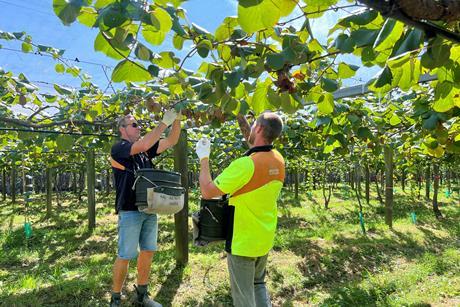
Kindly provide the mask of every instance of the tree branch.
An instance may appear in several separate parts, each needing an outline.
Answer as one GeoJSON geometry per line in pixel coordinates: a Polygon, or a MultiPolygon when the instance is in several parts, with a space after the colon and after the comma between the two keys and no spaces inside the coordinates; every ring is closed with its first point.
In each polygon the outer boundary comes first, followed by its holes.
{"type": "MultiPolygon", "coordinates": [[[[382,1],[378,0],[357,0],[360,2],[371,8],[380,12],[383,16],[395,19],[400,21],[408,25],[419,29],[425,32],[429,36],[438,35],[456,43],[460,43],[460,34],[455,33],[428,22],[423,22],[418,20],[414,20],[410,13],[409,15],[391,2],[382,1]]],[[[414,1],[433,1],[431,0],[411,0],[414,1]]]]}
{"type": "Polygon", "coordinates": [[[64,125],[70,123],[74,125],[81,125],[81,126],[85,125],[99,127],[109,127],[113,125],[113,123],[109,121],[98,121],[92,122],[84,120],[70,120],[72,119],[57,121],[53,122],[44,124],[39,124],[25,120],[3,117],[5,116],[0,116],[0,122],[8,123],[24,127],[35,128],[44,128],[57,126],[64,125]]]}

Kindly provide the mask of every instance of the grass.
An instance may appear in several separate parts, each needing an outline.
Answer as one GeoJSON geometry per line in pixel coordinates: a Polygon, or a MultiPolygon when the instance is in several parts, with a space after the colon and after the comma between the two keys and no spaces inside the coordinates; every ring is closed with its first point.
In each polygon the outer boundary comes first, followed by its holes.
{"type": "MultiPolygon", "coordinates": [[[[365,235],[361,233],[356,202],[347,186],[341,186],[334,191],[329,210],[323,209],[321,191],[313,191],[311,195],[303,191],[297,201],[289,190],[285,190],[279,205],[279,225],[274,247],[269,257],[267,282],[274,306],[460,306],[460,210],[458,194],[448,199],[440,193],[441,209],[445,218],[436,221],[428,201],[415,205],[410,196],[399,189],[395,197],[394,226],[391,231],[384,223],[384,212],[381,205],[375,200],[364,206],[364,219],[367,231],[365,235]],[[412,224],[410,213],[415,210],[418,224],[412,224]]],[[[108,305],[112,266],[116,251],[116,217],[113,213],[113,197],[98,194],[96,229],[92,232],[87,231],[86,204],[68,193],[62,206],[53,208],[55,213],[50,219],[45,219],[44,195],[35,195],[28,211],[33,230],[33,236],[26,241],[23,227],[25,211],[21,200],[16,205],[6,200],[0,206],[0,306],[103,306],[108,305]]],[[[174,222],[172,217],[160,216],[159,244],[161,251],[156,254],[151,273],[150,293],[166,306],[231,306],[231,299],[225,255],[222,243],[201,247],[189,246],[189,264],[184,267],[175,267],[174,222]]],[[[133,262],[126,282],[124,301],[128,304],[132,299],[136,274],[133,262]]],[[[198,209],[197,195],[192,193],[190,199],[190,213],[198,209]]]]}

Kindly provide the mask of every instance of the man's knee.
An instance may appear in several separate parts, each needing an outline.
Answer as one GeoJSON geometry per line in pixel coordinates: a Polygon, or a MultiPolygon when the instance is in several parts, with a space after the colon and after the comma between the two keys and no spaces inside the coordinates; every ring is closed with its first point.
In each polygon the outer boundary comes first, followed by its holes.
{"type": "Polygon", "coordinates": [[[134,259],[138,256],[138,252],[137,249],[131,249],[123,248],[119,248],[118,257],[118,259],[125,260],[123,261],[128,261],[134,259]]]}
{"type": "Polygon", "coordinates": [[[142,256],[140,255],[147,257],[153,257],[153,256],[155,252],[156,251],[150,250],[141,250],[140,253],[139,257],[140,256],[142,256]]]}

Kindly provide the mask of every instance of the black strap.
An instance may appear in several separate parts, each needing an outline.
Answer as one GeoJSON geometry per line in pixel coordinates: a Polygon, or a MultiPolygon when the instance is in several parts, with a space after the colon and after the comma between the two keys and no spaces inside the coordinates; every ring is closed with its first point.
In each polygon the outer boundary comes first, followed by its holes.
{"type": "Polygon", "coordinates": [[[245,151],[244,156],[249,156],[253,153],[260,152],[268,152],[272,150],[273,149],[273,145],[264,145],[262,146],[257,146],[250,149],[246,152],[245,151]]]}

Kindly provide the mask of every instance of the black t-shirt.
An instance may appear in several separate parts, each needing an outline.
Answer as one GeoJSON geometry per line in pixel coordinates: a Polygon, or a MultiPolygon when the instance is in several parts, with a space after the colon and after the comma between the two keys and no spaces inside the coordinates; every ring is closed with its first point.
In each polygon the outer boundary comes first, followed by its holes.
{"type": "Polygon", "coordinates": [[[135,205],[136,197],[135,192],[132,188],[135,180],[134,171],[143,168],[152,168],[153,166],[151,159],[159,155],[157,151],[159,145],[159,141],[154,144],[147,152],[142,152],[131,157],[130,153],[133,143],[127,140],[123,139],[112,146],[111,151],[111,156],[113,159],[127,168],[129,170],[121,170],[116,168],[112,168],[114,174],[116,193],[116,200],[115,204],[116,214],[119,210],[136,211],[138,210],[135,205]]]}

